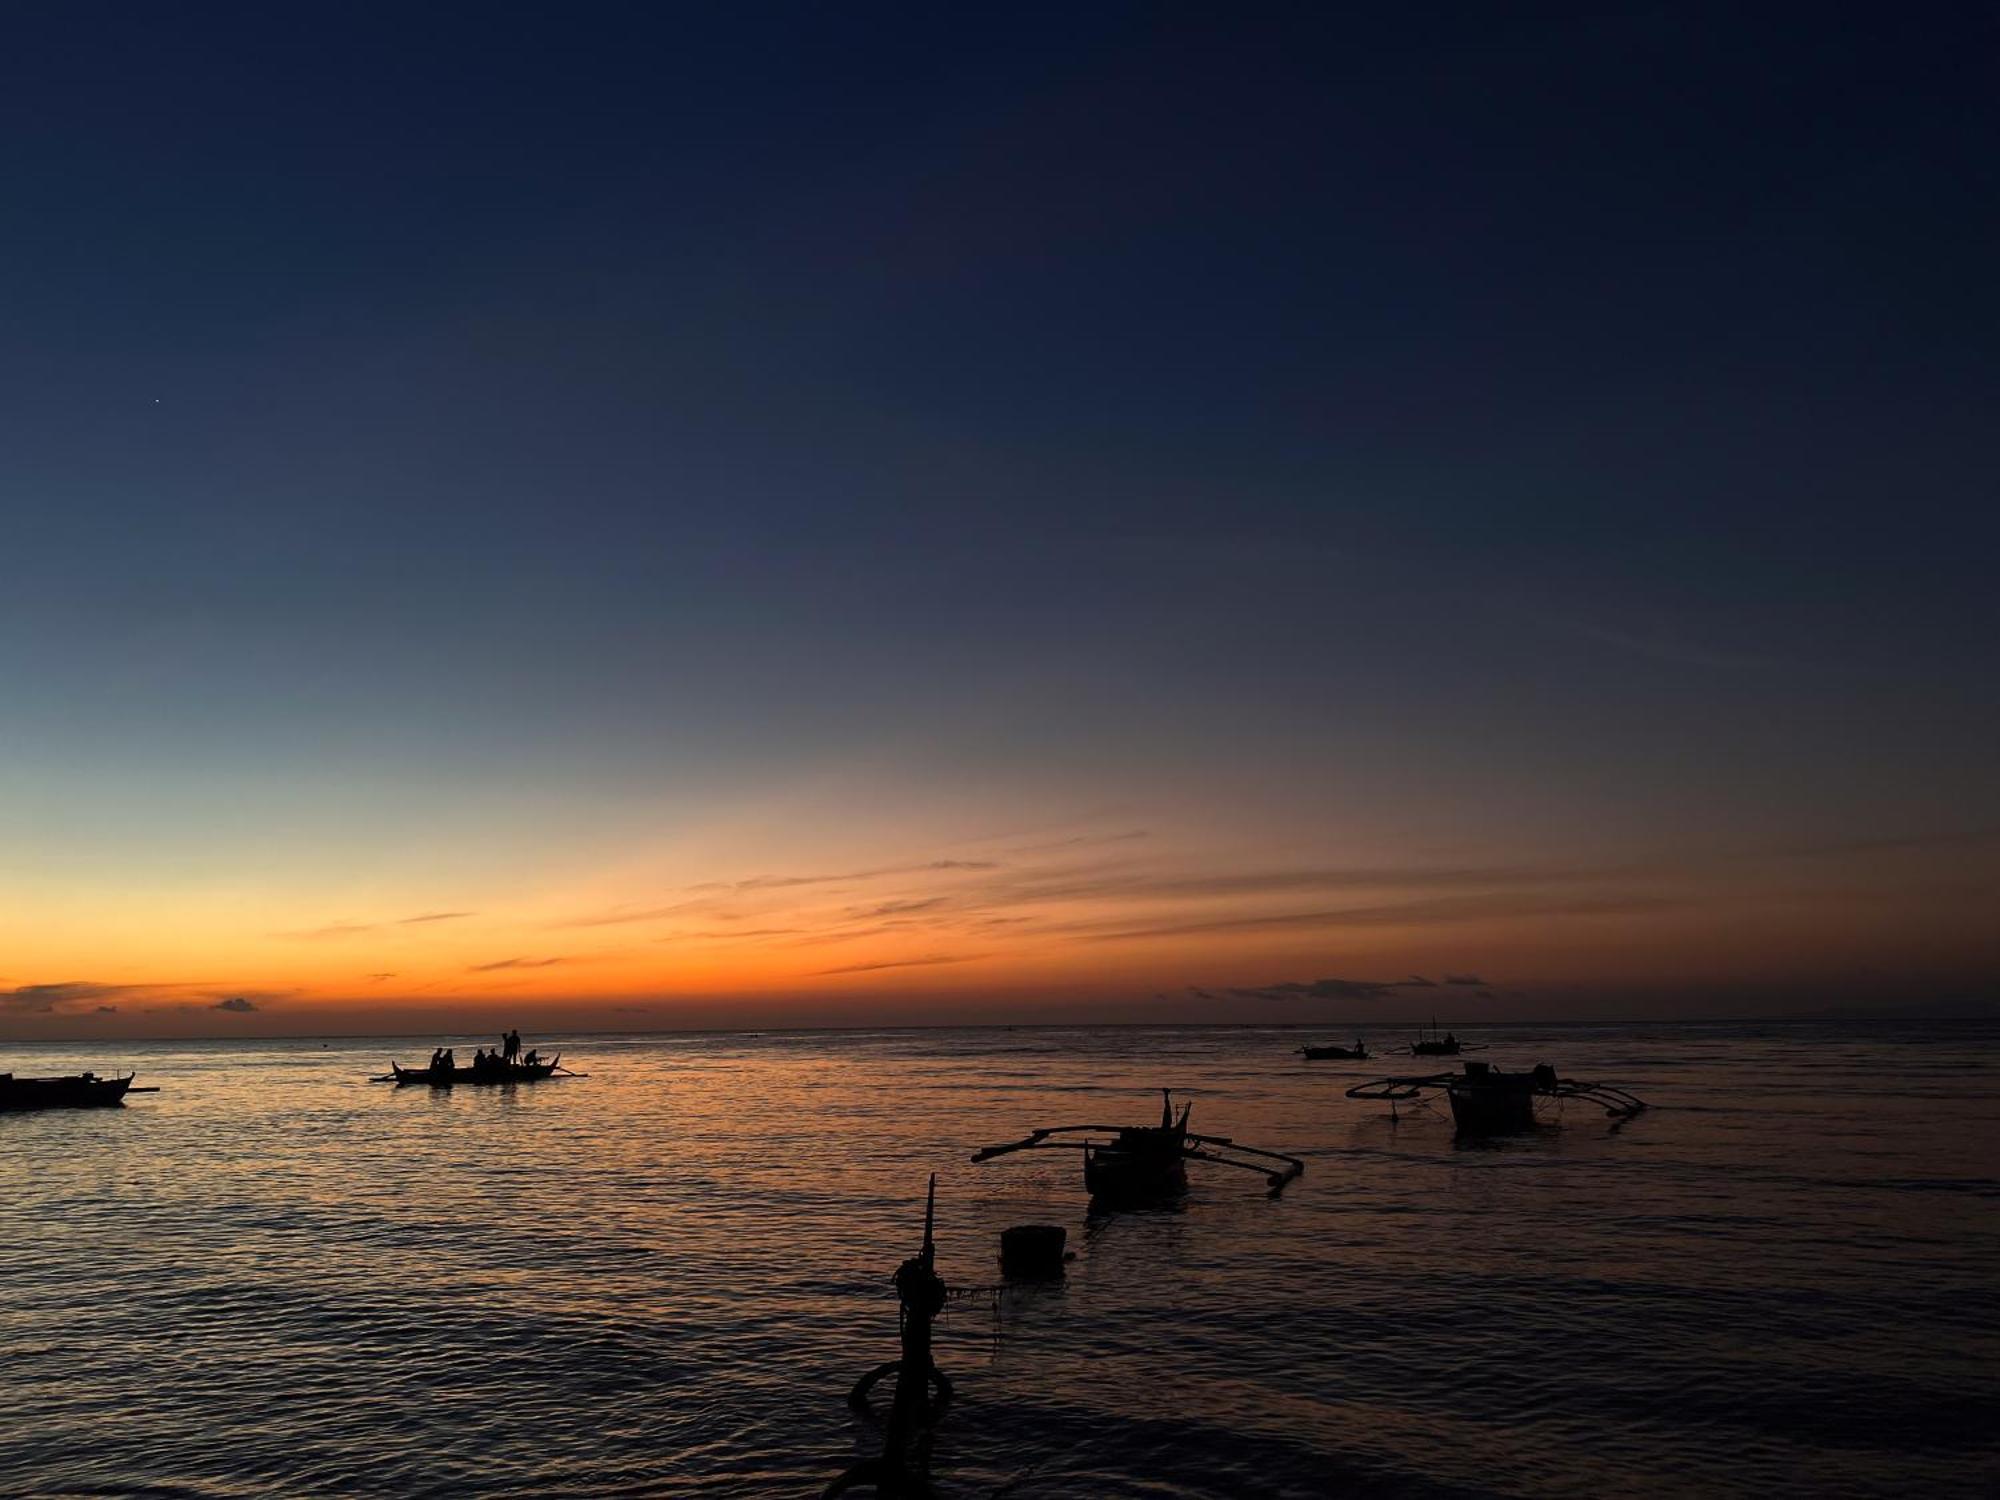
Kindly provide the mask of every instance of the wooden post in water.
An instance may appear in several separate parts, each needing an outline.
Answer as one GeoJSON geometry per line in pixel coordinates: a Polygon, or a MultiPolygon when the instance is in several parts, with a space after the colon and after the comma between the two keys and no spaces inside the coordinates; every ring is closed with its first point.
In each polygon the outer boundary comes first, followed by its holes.
{"type": "Polygon", "coordinates": [[[865,1411],[869,1390],[883,1377],[895,1372],[897,1379],[880,1456],[853,1466],[824,1490],[822,1500],[830,1500],[856,1485],[872,1484],[878,1496],[912,1500],[933,1500],[935,1493],[928,1478],[932,1428],[954,1391],[932,1356],[932,1323],[947,1301],[947,1287],[934,1270],[935,1173],[930,1178],[921,1251],[901,1264],[893,1277],[899,1300],[901,1355],[864,1373],[849,1393],[849,1404],[865,1411]]]}

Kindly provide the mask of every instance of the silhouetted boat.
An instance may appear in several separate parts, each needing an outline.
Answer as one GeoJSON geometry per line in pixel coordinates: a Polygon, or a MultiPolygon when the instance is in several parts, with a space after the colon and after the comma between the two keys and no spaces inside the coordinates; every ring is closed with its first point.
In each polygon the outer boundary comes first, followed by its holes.
{"type": "MultiPolygon", "coordinates": [[[[414,1069],[392,1063],[392,1080],[399,1085],[425,1085],[442,1088],[467,1085],[487,1085],[542,1081],[558,1074],[560,1059],[559,1055],[548,1062],[531,1064],[498,1062],[460,1067],[414,1069]]],[[[580,1076],[565,1070],[561,1070],[561,1076],[580,1076]]]]}
{"type": "Polygon", "coordinates": [[[1338,1045],[1303,1046],[1297,1050],[1307,1060],[1347,1059],[1352,1060],[1365,1060],[1370,1056],[1364,1044],[1358,1042],[1355,1047],[1349,1048],[1338,1045]]]}
{"type": "Polygon", "coordinates": [[[1137,1201],[1175,1196],[1186,1191],[1187,1117],[1192,1105],[1185,1106],[1177,1121],[1172,1115],[1169,1096],[1164,1102],[1161,1123],[1158,1127],[1125,1127],[1118,1129],[1111,1143],[1086,1147],[1084,1155],[1084,1182],[1092,1198],[1137,1201]]]}
{"type": "Polygon", "coordinates": [[[1385,1100],[1395,1107],[1402,1102],[1423,1103],[1427,1094],[1445,1093],[1458,1133],[1465,1135],[1503,1134],[1530,1129],[1536,1124],[1535,1105],[1538,1099],[1582,1099],[1598,1104],[1613,1118],[1631,1118],[1648,1107],[1643,1101],[1618,1086],[1560,1079],[1552,1066],[1542,1063],[1529,1072],[1506,1073],[1484,1062],[1466,1062],[1461,1073],[1382,1078],[1346,1090],[1349,1098],[1385,1100]]]}
{"type": "Polygon", "coordinates": [[[1434,1019],[1428,1028],[1420,1028],[1419,1037],[1408,1046],[1409,1054],[1415,1056],[1456,1056],[1465,1051],[1484,1050],[1483,1046],[1474,1046],[1464,1043],[1452,1033],[1441,1033],[1434,1019]]]}
{"type": "Polygon", "coordinates": [[[100,1078],[90,1072],[78,1076],[45,1078],[23,1078],[0,1073],[0,1113],[61,1108],[104,1108],[121,1106],[126,1094],[132,1090],[133,1074],[111,1078],[100,1078]]]}
{"type": "Polygon", "coordinates": [[[1191,1104],[1174,1117],[1170,1091],[1163,1090],[1162,1116],[1158,1126],[1126,1127],[1090,1124],[1042,1128],[1019,1141],[984,1148],[970,1158],[977,1163],[1017,1151],[1036,1149],[1073,1149],[1083,1151],[1085,1182],[1094,1199],[1111,1202],[1142,1202],[1173,1198],[1187,1190],[1185,1162],[1196,1159],[1263,1173],[1274,1195],[1303,1171],[1303,1162],[1294,1157],[1237,1145],[1228,1138],[1194,1135],[1186,1127],[1191,1104]],[[1060,1134],[1109,1134],[1109,1141],[1060,1141],[1049,1138],[1060,1134]],[[1268,1162],[1283,1164],[1275,1170],[1268,1162]]]}

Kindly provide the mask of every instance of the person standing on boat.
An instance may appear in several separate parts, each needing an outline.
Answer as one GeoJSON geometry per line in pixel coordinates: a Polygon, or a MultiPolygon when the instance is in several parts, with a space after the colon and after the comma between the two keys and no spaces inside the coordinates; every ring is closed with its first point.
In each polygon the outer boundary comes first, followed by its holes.
{"type": "Polygon", "coordinates": [[[513,1029],[502,1038],[505,1063],[513,1064],[520,1050],[520,1040],[518,1029],[513,1029]]]}

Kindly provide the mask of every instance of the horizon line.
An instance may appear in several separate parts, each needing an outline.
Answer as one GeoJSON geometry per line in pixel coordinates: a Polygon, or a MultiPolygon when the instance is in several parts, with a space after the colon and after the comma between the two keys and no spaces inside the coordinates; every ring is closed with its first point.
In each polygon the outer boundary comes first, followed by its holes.
{"type": "MultiPolygon", "coordinates": [[[[995,1030],[1034,1031],[1135,1029],[1218,1030],[1399,1030],[1428,1023],[1365,1023],[1297,1021],[1126,1021],[1064,1021],[865,1024],[824,1026],[627,1028],[546,1032],[536,1035],[566,1038],[637,1036],[708,1036],[995,1030]]],[[[2000,1024],[2000,1008],[1986,1015],[1876,1014],[1823,1013],[1812,1015],[1673,1018],[1488,1020],[1470,1023],[1473,1028],[1586,1028],[1733,1026],[1795,1026],[1840,1024],[2000,1024]]],[[[455,1032],[430,1030],[405,1032],[318,1032],[272,1035],[141,1036],[103,1039],[77,1035],[0,1041],[0,1046],[45,1046],[114,1041],[127,1044],[360,1040],[412,1041],[430,1037],[475,1039],[490,1034],[486,1031],[455,1032]]]]}

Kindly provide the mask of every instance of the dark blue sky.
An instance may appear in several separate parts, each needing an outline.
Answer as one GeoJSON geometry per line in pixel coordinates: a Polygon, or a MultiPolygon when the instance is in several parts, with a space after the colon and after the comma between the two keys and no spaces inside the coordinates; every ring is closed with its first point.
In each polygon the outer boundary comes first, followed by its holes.
{"type": "Polygon", "coordinates": [[[1996,399],[2000,394],[2000,22],[1983,6],[1255,7],[102,6],[18,7],[0,53],[0,512],[7,542],[0,685],[31,848],[154,859],[252,784],[342,824],[345,776],[489,826],[509,795],[753,800],[820,763],[884,754],[939,801],[1233,807],[1336,843],[1335,822],[1380,848],[1441,837],[1748,842],[1993,825],[1996,399]],[[131,842],[60,810],[89,795],[131,842]]]}

